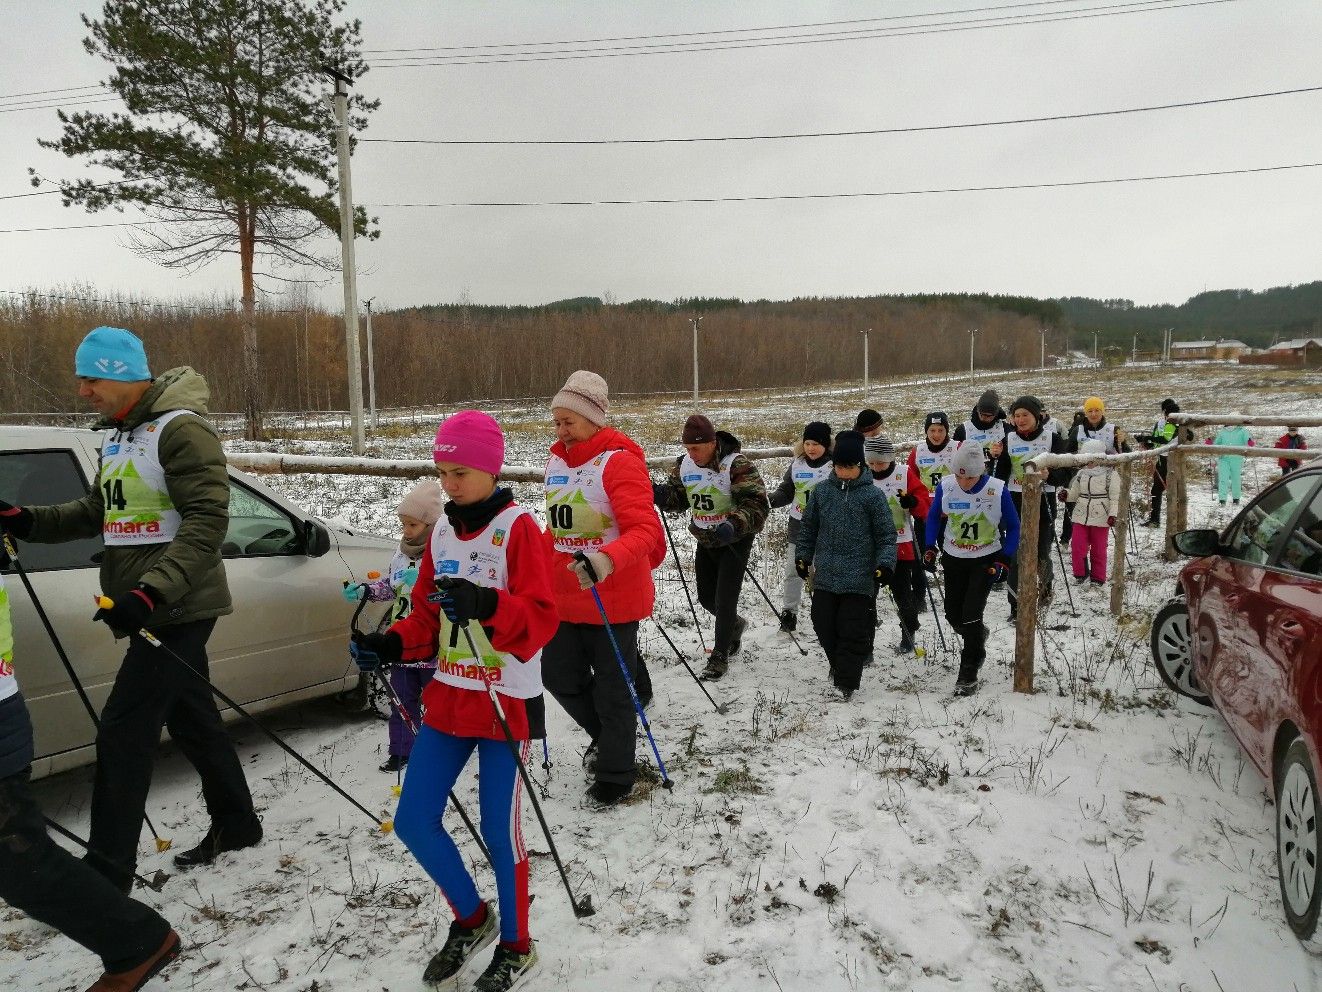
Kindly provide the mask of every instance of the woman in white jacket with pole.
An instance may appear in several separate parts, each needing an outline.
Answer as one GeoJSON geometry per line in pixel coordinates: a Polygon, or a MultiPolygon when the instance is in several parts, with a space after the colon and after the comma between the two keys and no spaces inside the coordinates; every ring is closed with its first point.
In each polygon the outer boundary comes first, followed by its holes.
{"type": "MultiPolygon", "coordinates": [[[[1120,483],[1118,473],[1106,464],[1081,468],[1063,494],[1069,502],[1075,504],[1071,537],[1072,569],[1075,581],[1081,584],[1090,578],[1094,585],[1101,586],[1106,579],[1109,535],[1118,511],[1120,483]]],[[[1086,455],[1100,455],[1105,453],[1105,446],[1101,440],[1087,440],[1081,445],[1080,453],[1086,455]]]]}

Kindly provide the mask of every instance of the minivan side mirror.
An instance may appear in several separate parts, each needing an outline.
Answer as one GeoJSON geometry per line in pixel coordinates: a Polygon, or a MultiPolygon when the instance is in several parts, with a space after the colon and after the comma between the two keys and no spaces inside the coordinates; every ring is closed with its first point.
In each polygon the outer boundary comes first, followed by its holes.
{"type": "Polygon", "coordinates": [[[332,542],[331,536],[327,528],[316,520],[309,519],[304,521],[304,546],[305,554],[311,558],[322,557],[330,551],[332,542]]]}
{"type": "Polygon", "coordinates": [[[1194,529],[1178,533],[1173,536],[1172,542],[1176,550],[1181,554],[1192,557],[1206,557],[1222,553],[1224,549],[1220,542],[1220,533],[1213,529],[1194,529]]]}

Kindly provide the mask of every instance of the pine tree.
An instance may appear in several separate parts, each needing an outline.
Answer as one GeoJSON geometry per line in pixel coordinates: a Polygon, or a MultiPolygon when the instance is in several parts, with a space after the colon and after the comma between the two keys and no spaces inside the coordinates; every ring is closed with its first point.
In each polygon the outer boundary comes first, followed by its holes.
{"type": "MultiPolygon", "coordinates": [[[[255,316],[257,279],[297,281],[274,273],[294,265],[333,271],[339,260],[318,250],[318,240],[339,230],[334,120],[319,67],[327,63],[356,79],[367,70],[360,56],[360,21],[338,22],[345,0],[106,0],[100,20],[82,17],[90,33],[83,47],[114,67],[106,86],[123,100],[123,112],[59,114],[63,135],[39,144],[117,174],[116,181],[84,179],[60,182],[64,202],[95,211],[137,206],[155,223],[134,230],[133,249],[165,266],[191,271],[226,255],[238,255],[242,281],[244,402],[248,438],[261,436],[263,399],[255,316]]],[[[360,132],[379,103],[353,94],[350,105],[350,130],[360,132]]],[[[355,210],[355,231],[361,236],[378,236],[362,209],[355,210]]]]}

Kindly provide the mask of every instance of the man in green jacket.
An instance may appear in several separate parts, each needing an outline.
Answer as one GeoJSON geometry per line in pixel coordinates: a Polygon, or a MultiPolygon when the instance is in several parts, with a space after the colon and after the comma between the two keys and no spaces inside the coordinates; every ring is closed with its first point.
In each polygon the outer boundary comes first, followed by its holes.
{"type": "Polygon", "coordinates": [[[156,746],[164,726],[199,773],[212,825],[199,845],[174,857],[180,868],[210,863],[219,853],[257,844],[263,834],[239,760],[224,730],[210,688],[206,644],[218,618],[233,611],[220,550],[228,525],[229,484],[225,457],[214,428],[204,419],[210,392],[202,376],[185,366],[152,379],[141,340],[124,329],[101,327],[89,333],[76,351],[75,367],[80,393],[102,416],[96,428],[105,431],[96,483],[85,498],[58,505],[19,508],[0,501],[0,528],[23,540],[49,544],[100,535],[106,543],[100,573],[102,592],[115,602],[92,618],[106,623],[117,639],[128,637],[127,651],[101,715],[92,801],[89,861],[126,892],[130,888],[156,746]],[[137,635],[144,626],[193,671],[186,673],[171,655],[137,635]]]}

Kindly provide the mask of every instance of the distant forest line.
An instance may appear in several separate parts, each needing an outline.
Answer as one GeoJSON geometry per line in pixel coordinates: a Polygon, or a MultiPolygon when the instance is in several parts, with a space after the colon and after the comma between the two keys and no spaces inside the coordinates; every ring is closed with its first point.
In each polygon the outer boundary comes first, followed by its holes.
{"type": "MultiPolygon", "coordinates": [[[[702,316],[698,337],[701,387],[708,390],[785,386],[862,378],[864,330],[869,329],[870,378],[967,368],[971,329],[976,328],[975,359],[979,368],[1033,367],[1039,360],[1044,328],[1047,355],[1091,349],[1094,330],[1102,347],[1113,345],[1128,352],[1137,333],[1140,352],[1156,350],[1165,328],[1175,327],[1175,339],[1235,337],[1257,346],[1292,337],[1322,335],[1322,282],[1257,291],[1227,290],[1202,293],[1178,305],[1136,306],[1130,300],[1048,299],[989,294],[924,294],[854,298],[801,298],[785,301],[696,298],[618,302],[585,296],[537,306],[441,304],[374,313],[378,406],[410,406],[553,394],[572,370],[586,367],[602,373],[616,392],[683,391],[692,386],[692,316],[702,316]]],[[[154,370],[190,363],[207,377],[213,389],[212,410],[236,411],[241,405],[241,323],[233,300],[211,299],[167,303],[78,287],[0,298],[0,412],[61,412],[75,409],[72,352],[89,327],[105,324],[128,327],[144,337],[154,370]]],[[[347,405],[345,338],[339,314],[311,306],[258,314],[263,394],[267,410],[344,409],[347,405]]]]}

